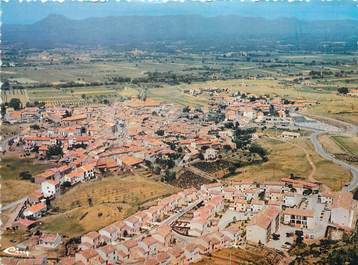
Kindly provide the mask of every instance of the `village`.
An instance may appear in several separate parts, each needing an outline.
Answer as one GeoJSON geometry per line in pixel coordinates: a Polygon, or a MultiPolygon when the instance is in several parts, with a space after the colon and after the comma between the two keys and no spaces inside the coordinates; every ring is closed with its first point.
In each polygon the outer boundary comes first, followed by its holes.
{"type": "MultiPolygon", "coordinates": [[[[231,92],[226,89],[206,88],[195,93],[206,93],[210,103],[204,107],[192,107],[166,103],[145,97],[81,107],[49,107],[39,104],[15,110],[7,107],[5,121],[10,124],[20,124],[26,128],[18,135],[10,137],[4,145],[3,154],[16,153],[21,158],[31,157],[44,163],[50,162],[58,165],[28,179],[38,185],[40,189],[19,200],[4,226],[7,231],[35,231],[42,218],[51,212],[51,202],[72,188],[85,182],[95,182],[110,175],[145,173],[154,180],[171,183],[180,182],[181,177],[185,175],[184,183],[190,182],[189,178],[198,179],[193,185],[183,185],[181,192],[159,200],[156,205],[127,217],[99,230],[82,235],[76,252],[61,259],[60,264],[187,264],[199,261],[202,257],[220,249],[232,247],[243,247],[249,244],[263,245],[282,252],[289,249],[298,240],[315,240],[325,238],[329,230],[331,236],[339,238],[345,232],[353,231],[356,218],[353,210],[355,206],[352,193],[343,191],[334,193],[324,191],[319,183],[315,183],[287,176],[280,181],[259,183],[249,181],[233,182],[225,178],[237,169],[220,162],[223,154],[234,154],[243,150],[257,159],[266,160],[264,149],[251,143],[261,136],[257,130],[264,128],[280,129],[282,141],[301,137],[296,121],[303,118],[296,112],[317,102],[302,100],[289,100],[277,97],[272,98],[231,92]],[[214,170],[216,164],[221,170],[214,170]]],[[[15,256],[31,255],[32,247],[37,246],[51,250],[58,248],[64,241],[60,234],[53,234],[39,231],[32,239],[6,250],[7,254],[15,256]]],[[[10,258],[3,264],[17,264],[10,258]]],[[[38,264],[46,264],[46,257],[35,259],[44,259],[38,264]]]]}
{"type": "MultiPolygon", "coordinates": [[[[256,183],[252,182],[233,182],[228,185],[217,183],[202,185],[199,191],[194,188],[185,190],[159,201],[157,205],[153,206],[146,210],[138,212],[122,221],[118,221],[97,231],[90,232],[82,236],[75,255],[61,258],[60,264],[187,264],[199,261],[203,257],[214,251],[224,248],[241,247],[252,244],[262,245],[282,251],[288,249],[299,240],[312,241],[326,237],[328,230],[332,237],[339,238],[345,232],[352,231],[356,218],[353,210],[356,206],[351,193],[347,192],[325,193],[321,192],[319,185],[305,181],[285,178],[277,182],[256,183]]],[[[39,240],[39,244],[49,248],[56,248],[61,242],[60,235],[42,235],[39,240]]],[[[282,254],[279,264],[287,264],[288,257],[282,254]]],[[[9,263],[4,259],[5,264],[13,264],[9,258],[9,263]]],[[[37,264],[45,264],[46,259],[42,257],[42,263],[37,264]]]]}

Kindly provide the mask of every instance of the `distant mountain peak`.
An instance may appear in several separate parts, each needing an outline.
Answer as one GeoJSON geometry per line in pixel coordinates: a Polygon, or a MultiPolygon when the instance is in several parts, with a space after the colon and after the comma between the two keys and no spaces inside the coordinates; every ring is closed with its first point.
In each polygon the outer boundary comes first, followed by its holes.
{"type": "Polygon", "coordinates": [[[54,23],[59,23],[70,20],[69,18],[61,14],[57,14],[53,13],[54,14],[49,14],[48,16],[41,20],[33,24],[37,24],[54,23]]]}

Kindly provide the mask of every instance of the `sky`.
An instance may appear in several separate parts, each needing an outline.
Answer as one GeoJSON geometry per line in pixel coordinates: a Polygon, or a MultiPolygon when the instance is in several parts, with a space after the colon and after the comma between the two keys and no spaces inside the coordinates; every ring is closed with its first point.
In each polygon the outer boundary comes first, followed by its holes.
{"type": "Polygon", "coordinates": [[[8,2],[2,0],[2,22],[8,24],[29,24],[34,23],[46,17],[51,14],[59,14],[74,19],[84,19],[90,17],[121,16],[146,15],[150,16],[171,15],[197,15],[208,16],[233,15],[263,17],[271,19],[279,17],[295,17],[299,19],[313,20],[326,19],[330,20],[339,19],[353,19],[358,20],[358,0],[303,0],[299,1],[289,0],[270,0],[255,2],[248,0],[229,0],[225,1],[205,0],[192,1],[188,0],[177,0],[173,1],[167,0],[130,0],[117,2],[113,0],[103,3],[98,2],[94,3],[89,0],[76,1],[68,0],[60,0],[64,3],[48,1],[47,2],[35,1],[28,2],[24,0],[21,3],[17,0],[8,0],[8,2]]]}

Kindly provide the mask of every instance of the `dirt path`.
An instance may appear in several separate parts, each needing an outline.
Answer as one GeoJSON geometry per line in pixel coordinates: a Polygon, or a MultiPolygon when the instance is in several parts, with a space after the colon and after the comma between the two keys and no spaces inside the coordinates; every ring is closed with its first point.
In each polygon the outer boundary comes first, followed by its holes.
{"type": "MultiPolygon", "coordinates": [[[[302,146],[298,144],[288,143],[290,144],[298,147],[304,151],[306,155],[306,159],[310,165],[312,169],[310,173],[307,177],[310,182],[319,182],[318,180],[314,178],[315,174],[316,174],[317,168],[315,164],[311,158],[311,156],[307,150],[307,149],[302,146]]],[[[321,186],[323,191],[326,192],[331,192],[331,190],[327,185],[323,184],[321,186]]]]}
{"type": "MultiPolygon", "coordinates": [[[[316,174],[317,168],[311,157],[310,153],[307,150],[307,149],[302,146],[298,144],[297,144],[282,140],[278,138],[274,138],[270,137],[271,138],[280,141],[284,142],[293,146],[295,146],[299,148],[304,151],[305,155],[306,155],[306,159],[310,165],[311,169],[311,171],[307,178],[310,182],[319,182],[318,180],[314,178],[315,174],[316,174]]],[[[323,184],[321,186],[323,191],[326,192],[330,192],[331,190],[327,185],[323,184]]]]}

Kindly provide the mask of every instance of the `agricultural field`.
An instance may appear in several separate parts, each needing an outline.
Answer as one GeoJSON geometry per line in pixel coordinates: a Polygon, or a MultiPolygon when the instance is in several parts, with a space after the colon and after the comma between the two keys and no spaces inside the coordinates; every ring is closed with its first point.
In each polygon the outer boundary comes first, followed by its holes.
{"type": "Polygon", "coordinates": [[[288,54],[273,52],[267,53],[259,52],[248,55],[236,54],[232,55],[204,53],[198,54],[179,51],[175,54],[153,53],[135,50],[128,52],[120,52],[109,50],[87,51],[87,53],[80,53],[74,50],[58,51],[54,50],[48,53],[55,58],[60,58],[53,64],[49,64],[39,56],[29,56],[30,65],[19,67],[4,67],[2,80],[8,79],[24,86],[40,83],[50,85],[48,87],[28,89],[28,101],[44,101],[49,104],[60,104],[79,105],[88,104],[104,98],[114,99],[120,97],[137,96],[139,91],[144,88],[148,89],[148,96],[157,99],[183,105],[206,106],[208,102],[206,95],[192,96],[183,93],[183,89],[210,87],[229,88],[233,91],[238,91],[260,95],[280,96],[290,99],[303,99],[316,100],[320,103],[310,107],[304,112],[358,124],[358,98],[337,95],[337,88],[344,87],[351,89],[356,88],[358,83],[356,62],[358,58],[357,54],[288,54]],[[105,84],[113,78],[127,78],[134,79],[147,78],[148,73],[171,73],[179,77],[186,77],[187,82],[178,84],[177,79],[161,82],[148,80],[143,83],[121,82],[109,85],[105,84]],[[87,87],[71,87],[62,88],[60,84],[57,89],[50,86],[63,82],[100,82],[104,85],[87,87]],[[313,77],[311,72],[322,73],[319,77],[313,77]],[[309,80],[303,79],[309,76],[309,80]]]}
{"type": "Polygon", "coordinates": [[[25,106],[25,105],[29,100],[28,94],[26,89],[16,89],[9,91],[5,91],[1,90],[1,102],[9,102],[12,98],[16,98],[20,99],[21,103],[25,106]]]}
{"type": "Polygon", "coordinates": [[[2,203],[6,203],[17,200],[31,193],[40,187],[33,183],[28,180],[22,180],[19,175],[22,172],[28,171],[31,175],[35,175],[53,166],[50,162],[46,164],[37,162],[35,160],[27,158],[21,159],[17,157],[9,156],[1,158],[0,177],[1,188],[2,186],[0,199],[2,203]]]}
{"type": "Polygon", "coordinates": [[[96,103],[102,98],[106,98],[113,99],[121,97],[132,97],[138,95],[138,89],[131,87],[123,87],[119,88],[117,87],[110,86],[106,87],[77,87],[72,89],[70,88],[62,89],[48,88],[28,89],[29,100],[32,102],[38,101],[39,102],[43,102],[50,106],[54,105],[58,106],[65,105],[83,105],[91,103],[96,103]]]}
{"type": "Polygon", "coordinates": [[[46,231],[58,232],[70,237],[77,236],[86,232],[99,229],[113,222],[123,219],[139,210],[142,205],[147,202],[177,192],[179,189],[163,183],[154,181],[138,176],[129,176],[125,177],[113,176],[89,183],[84,183],[75,187],[58,198],[52,203],[56,211],[51,215],[42,219],[43,223],[42,229],[46,231]]]}
{"type": "Polygon", "coordinates": [[[183,188],[189,188],[194,187],[198,189],[202,186],[201,185],[210,183],[211,181],[207,179],[195,174],[192,172],[187,170],[183,170],[178,176],[175,181],[171,183],[172,185],[183,188]]]}

